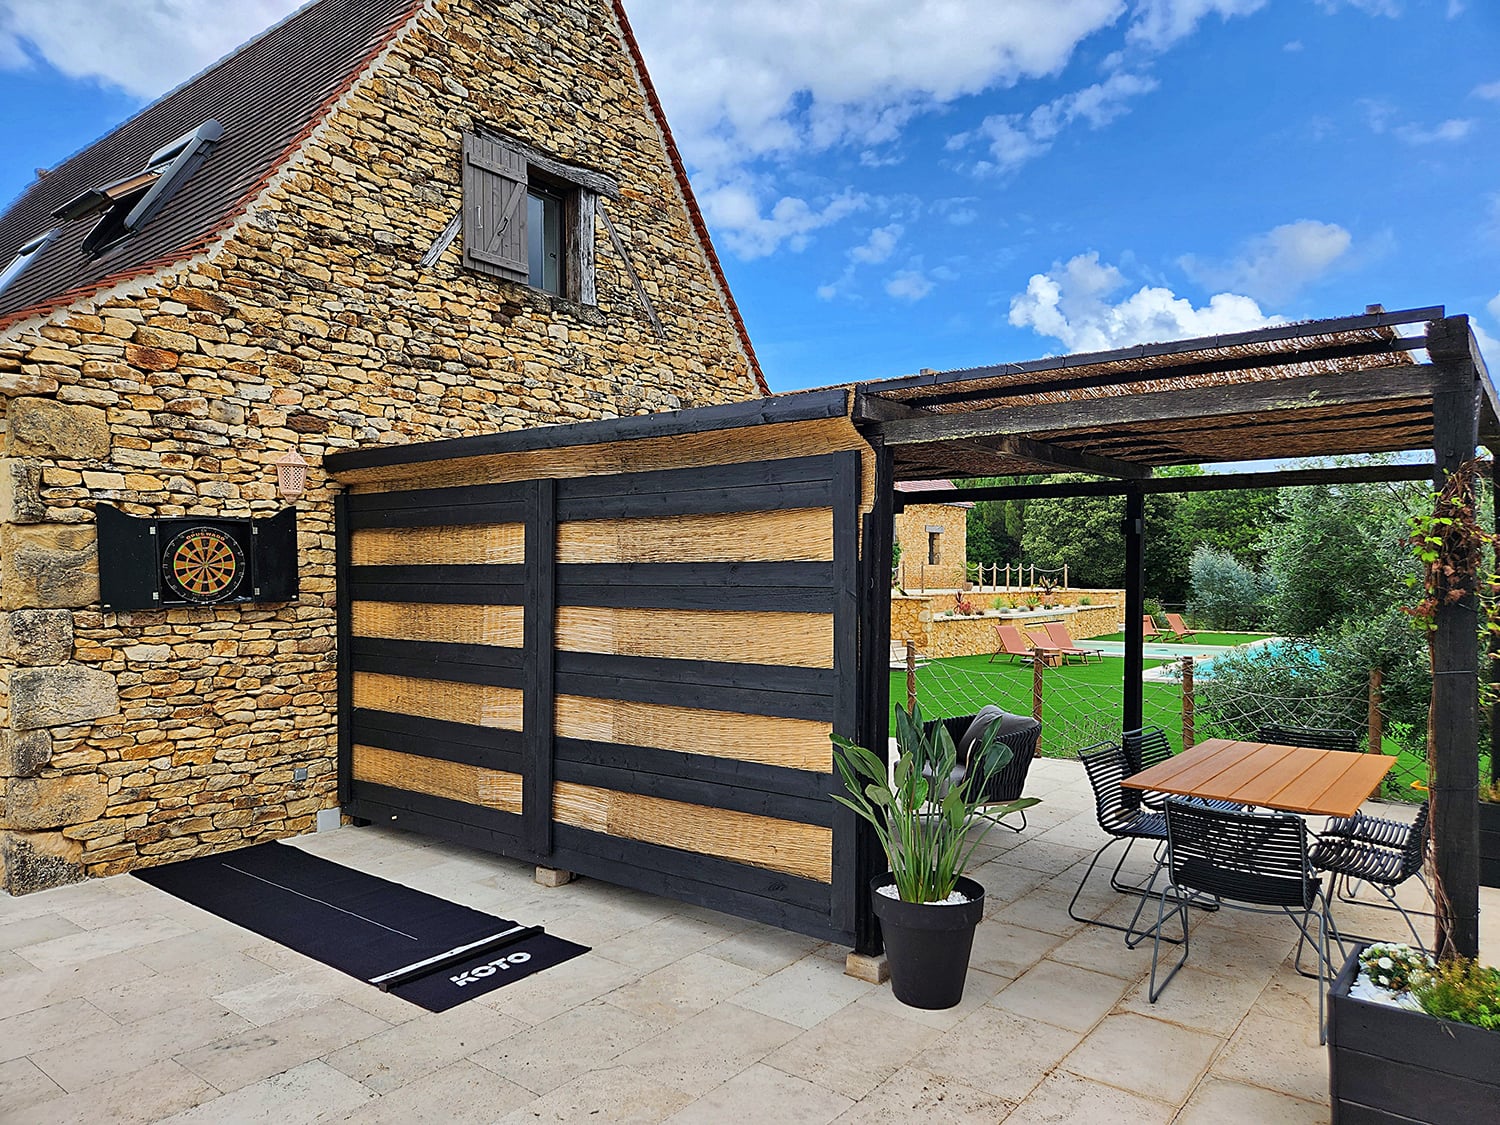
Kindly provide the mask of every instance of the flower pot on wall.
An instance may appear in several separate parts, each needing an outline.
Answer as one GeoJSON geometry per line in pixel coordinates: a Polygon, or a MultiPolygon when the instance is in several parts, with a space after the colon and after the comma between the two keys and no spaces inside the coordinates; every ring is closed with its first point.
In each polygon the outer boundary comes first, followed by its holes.
{"type": "Polygon", "coordinates": [[[1361,946],[1355,949],[1329,990],[1328,1035],[1332,1125],[1384,1122],[1481,1125],[1500,1122],[1500,1032],[1437,1018],[1424,1013],[1352,997],[1348,993],[1358,975],[1361,946]]]}
{"type": "Polygon", "coordinates": [[[970,900],[960,904],[908,903],[878,892],[880,887],[893,885],[894,877],[888,872],[871,880],[874,911],[881,924],[893,993],[900,1002],[922,1009],[948,1009],[961,1002],[974,933],[983,915],[984,887],[970,878],[959,877],[956,889],[970,900]]]}
{"type": "Polygon", "coordinates": [[[1481,801],[1479,805],[1479,828],[1480,884],[1489,887],[1500,887],[1500,803],[1481,801]]]}

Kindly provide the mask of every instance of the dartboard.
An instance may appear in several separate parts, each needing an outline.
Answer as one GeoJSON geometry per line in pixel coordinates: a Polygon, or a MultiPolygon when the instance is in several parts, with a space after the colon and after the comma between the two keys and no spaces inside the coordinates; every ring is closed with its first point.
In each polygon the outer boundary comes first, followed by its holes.
{"type": "Polygon", "coordinates": [[[245,555],[239,543],[225,531],[210,526],[191,526],[180,532],[167,543],[162,558],[162,574],[168,588],[176,595],[190,602],[213,603],[232,597],[243,581],[246,567],[245,555]]]}

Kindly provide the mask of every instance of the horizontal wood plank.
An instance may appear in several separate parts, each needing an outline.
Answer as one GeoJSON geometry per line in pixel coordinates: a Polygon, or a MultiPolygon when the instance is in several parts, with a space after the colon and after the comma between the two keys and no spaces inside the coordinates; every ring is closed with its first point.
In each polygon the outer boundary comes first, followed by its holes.
{"type": "Polygon", "coordinates": [[[739,714],[662,705],[563,695],[557,696],[556,727],[557,736],[597,742],[635,745],[826,773],[832,770],[830,734],[832,721],[823,722],[739,714]]]}
{"type": "Polygon", "coordinates": [[[516,523],[456,526],[357,529],[351,536],[350,559],[353,565],[399,565],[417,562],[428,564],[521,564],[524,560],[524,525],[516,523]]]}
{"type": "Polygon", "coordinates": [[[554,785],[554,816],[560,822],[610,835],[682,849],[786,873],[824,883],[831,882],[831,831],[826,828],[560,781],[554,785]]]}
{"type": "Polygon", "coordinates": [[[520,689],[522,685],[523,656],[520,650],[482,645],[356,637],[350,641],[350,665],[354,672],[368,672],[450,682],[493,685],[520,689]]]}
{"type": "Polygon", "coordinates": [[[832,668],[833,644],[832,617],[812,614],[700,611],[661,611],[646,609],[564,606],[557,613],[556,642],[559,650],[648,657],[713,660],[814,668],[832,668]]]}
{"type": "Polygon", "coordinates": [[[523,607],[519,605],[497,605],[373,602],[354,602],[351,608],[352,631],[355,636],[446,643],[466,643],[518,648],[522,645],[523,607]]]}
{"type": "Polygon", "coordinates": [[[590,520],[559,524],[556,556],[560,564],[601,563],[649,563],[826,561],[832,559],[832,510],[824,508],[726,514],[707,514],[654,518],[590,520]]]}
{"type": "Polygon", "coordinates": [[[396,789],[422,793],[468,804],[519,814],[522,807],[522,780],[520,774],[489,769],[394,751],[383,748],[355,744],[353,748],[353,773],[355,780],[373,783],[396,789]]]}
{"type": "Polygon", "coordinates": [[[517,772],[521,771],[520,732],[443,721],[416,716],[356,708],[351,715],[351,739],[362,744],[418,755],[493,769],[517,772]]]}
{"type": "Polygon", "coordinates": [[[353,707],[430,718],[450,722],[520,731],[522,719],[522,692],[516,689],[355,671],[353,675],[353,707]]]}
{"type": "Polygon", "coordinates": [[[560,771],[566,762],[584,766],[624,767],[636,772],[783,795],[810,801],[825,801],[834,783],[832,775],[714,756],[560,737],[555,742],[555,753],[560,771]]]}
{"type": "Polygon", "coordinates": [[[803,719],[831,719],[836,682],[834,670],[578,653],[557,653],[556,685],[559,692],[596,698],[648,703],[670,703],[691,708],[803,719]]]}

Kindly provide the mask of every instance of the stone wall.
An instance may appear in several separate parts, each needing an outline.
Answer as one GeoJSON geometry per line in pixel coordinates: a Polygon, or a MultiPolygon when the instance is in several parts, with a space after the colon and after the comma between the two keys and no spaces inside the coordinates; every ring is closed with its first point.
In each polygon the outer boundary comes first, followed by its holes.
{"type": "Polygon", "coordinates": [[[759,393],[605,0],[544,0],[501,6],[478,0],[432,0],[316,130],[226,238],[195,259],[0,332],[0,403],[5,408],[0,493],[0,849],[4,888],[14,893],[310,829],[319,810],[336,806],[333,487],[318,468],[324,451],[379,442],[409,442],[743,399],[759,393]],[[603,202],[665,329],[659,339],[602,224],[596,229],[598,307],[584,307],[461,269],[457,241],[427,270],[418,263],[460,206],[460,138],[476,121],[496,126],[563,160],[599,169],[620,181],[621,199],[603,202]],[[300,601],[108,614],[99,608],[94,506],[104,502],[140,516],[266,516],[281,508],[272,461],[294,448],[312,463],[308,494],[299,501],[300,601]]]}
{"type": "MultiPolygon", "coordinates": [[[[1114,601],[1115,591],[1071,591],[1075,605],[1063,605],[1063,597],[1058,595],[1056,608],[1026,611],[985,609],[977,615],[947,616],[952,604],[952,595],[892,595],[891,636],[892,642],[914,641],[921,656],[932,658],[988,654],[995,651],[997,644],[996,624],[1012,624],[1024,629],[1035,628],[1048,621],[1064,621],[1074,639],[1080,641],[1118,631],[1124,600],[1114,601]],[[1094,605],[1076,605],[1076,599],[1088,596],[1094,605]]],[[[984,606],[996,595],[970,594],[977,608],[984,606]]]]}
{"type": "Polygon", "coordinates": [[[927,590],[960,588],[964,582],[967,558],[966,521],[968,509],[954,504],[919,504],[908,506],[896,514],[894,522],[895,539],[902,547],[898,565],[899,584],[906,589],[927,590]],[[936,565],[929,563],[929,528],[942,528],[939,537],[940,560],[936,565]]]}

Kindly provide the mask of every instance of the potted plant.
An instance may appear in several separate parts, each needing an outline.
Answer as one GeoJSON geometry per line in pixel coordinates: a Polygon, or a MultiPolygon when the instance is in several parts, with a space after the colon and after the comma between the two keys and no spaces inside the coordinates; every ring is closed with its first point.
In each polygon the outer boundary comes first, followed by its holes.
{"type": "Polygon", "coordinates": [[[909,712],[898,706],[896,717],[897,760],[889,770],[885,758],[834,734],[834,762],[847,791],[832,797],[873,825],[889,863],[889,871],[871,880],[872,906],[881,923],[895,998],[915,1008],[948,1009],[960,1002],[974,933],[983,913],[984,887],[963,875],[975,848],[1000,817],[1038,803],[1033,797],[985,807],[984,780],[1009,763],[1011,748],[998,739],[999,720],[990,721],[961,764],[954,739],[942,722],[924,723],[918,705],[909,712]]]}
{"type": "Polygon", "coordinates": [[[1393,942],[1357,947],[1330,988],[1328,1034],[1332,1122],[1371,1121],[1450,1123],[1500,1120],[1500,971],[1458,957],[1436,963],[1419,951],[1393,942]]]}

